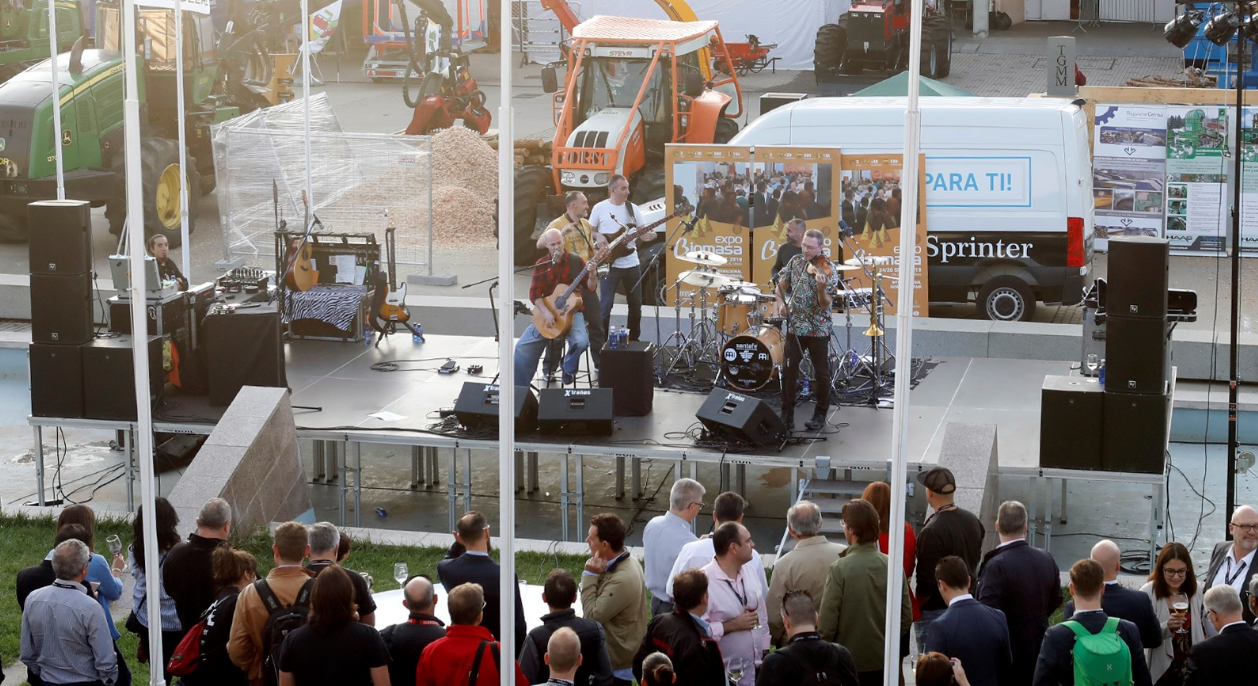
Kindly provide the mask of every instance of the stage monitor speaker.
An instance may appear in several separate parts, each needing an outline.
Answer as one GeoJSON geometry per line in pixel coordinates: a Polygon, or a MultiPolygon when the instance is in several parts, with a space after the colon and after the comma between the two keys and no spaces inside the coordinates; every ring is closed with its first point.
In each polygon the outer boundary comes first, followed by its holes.
{"type": "Polygon", "coordinates": [[[718,388],[710,394],[695,416],[708,431],[721,437],[730,438],[760,446],[764,446],[779,443],[787,438],[788,432],[778,413],[767,403],[759,399],[718,388]]]}
{"type": "Polygon", "coordinates": [[[92,271],[93,267],[92,255],[90,203],[84,201],[72,200],[49,200],[30,203],[27,212],[29,231],[29,266],[31,274],[79,274],[92,271]]]}
{"type": "Polygon", "coordinates": [[[1115,393],[1107,391],[1104,395],[1104,423],[1101,464],[1103,471],[1154,474],[1163,473],[1168,440],[1168,426],[1170,410],[1170,394],[1149,394],[1115,393]]]}
{"type": "Polygon", "coordinates": [[[1065,469],[1101,470],[1101,460],[1104,396],[1103,387],[1080,376],[1046,376],[1041,393],[1040,440],[1040,466],[1065,469]]]}
{"type": "MultiPolygon", "coordinates": [[[[123,335],[111,338],[97,338],[82,347],[83,365],[84,416],[93,419],[136,421],[137,415],[134,376],[134,354],[132,348],[132,337],[123,335]]],[[[165,386],[165,372],[163,366],[163,336],[148,336],[147,340],[149,373],[149,397],[144,400],[151,403],[165,386]]]]}
{"type": "MultiPolygon", "coordinates": [[[[497,433],[499,412],[499,385],[479,382],[465,382],[455,404],[455,414],[459,422],[469,431],[480,431],[497,433]]],[[[532,390],[526,386],[516,386],[514,396],[514,412],[517,434],[532,432],[537,427],[538,409],[538,401],[532,390]]]]}
{"type": "Polygon", "coordinates": [[[202,341],[206,354],[206,371],[209,381],[210,405],[218,407],[230,405],[242,386],[287,387],[284,353],[279,313],[275,304],[237,309],[228,313],[207,315],[204,319],[202,341]]]}
{"type": "Polygon", "coordinates": [[[1167,316],[1169,279],[1169,240],[1136,235],[1110,238],[1108,250],[1108,285],[1105,306],[1109,317],[1119,316],[1161,319],[1167,316]]]}
{"type": "Polygon", "coordinates": [[[614,393],[611,388],[592,389],[544,389],[539,392],[538,425],[539,431],[544,434],[593,435],[610,436],[613,432],[613,417],[614,393]]]}
{"type": "Polygon", "coordinates": [[[651,413],[653,406],[654,384],[654,372],[653,363],[654,347],[652,343],[644,341],[631,341],[614,349],[607,346],[602,347],[598,383],[600,387],[614,390],[614,415],[619,416],[644,416],[651,413]]]}
{"type": "Polygon", "coordinates": [[[82,418],[84,414],[84,381],[82,347],[76,346],[33,343],[29,345],[29,377],[31,393],[31,414],[39,417],[82,418]]]}
{"type": "Polygon", "coordinates": [[[1106,323],[1105,357],[1106,361],[1106,391],[1113,393],[1136,393],[1165,394],[1171,366],[1171,348],[1169,340],[1169,327],[1164,319],[1157,319],[1109,316],[1106,323]]]}
{"type": "Polygon", "coordinates": [[[93,328],[92,281],[90,272],[75,274],[31,274],[30,279],[32,342],[69,345],[81,345],[93,339],[93,328]]]}

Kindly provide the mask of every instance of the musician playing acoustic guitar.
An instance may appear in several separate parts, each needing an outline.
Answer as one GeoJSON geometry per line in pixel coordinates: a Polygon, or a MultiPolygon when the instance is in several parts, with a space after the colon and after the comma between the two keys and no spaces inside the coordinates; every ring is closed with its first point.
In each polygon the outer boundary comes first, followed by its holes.
{"type": "MultiPolygon", "coordinates": [[[[585,267],[585,261],[578,256],[565,251],[563,233],[557,229],[549,229],[542,235],[549,254],[535,264],[529,296],[534,305],[536,314],[548,328],[555,326],[558,320],[548,299],[559,286],[569,287],[585,267]]],[[[538,324],[530,324],[517,342],[514,355],[515,386],[528,386],[537,370],[539,360],[548,341],[538,329],[538,324]]],[[[568,349],[562,364],[564,385],[574,383],[582,353],[588,348],[589,341],[582,310],[585,306],[583,302],[572,315],[572,323],[566,334],[568,349]]],[[[594,290],[597,280],[595,270],[588,270],[584,285],[587,290],[594,290]]],[[[573,296],[578,297],[577,292],[582,289],[574,289],[573,296]]]]}
{"type": "MultiPolygon", "coordinates": [[[[584,192],[573,190],[565,195],[565,213],[551,222],[548,228],[560,229],[564,236],[564,246],[567,251],[588,261],[607,248],[608,243],[605,237],[594,229],[586,218],[589,208],[588,200],[584,192]]],[[[601,361],[601,349],[606,340],[606,333],[600,316],[587,316],[585,320],[590,346],[591,357],[595,370],[599,369],[601,361]]],[[[563,350],[563,339],[553,339],[546,349],[542,367],[543,374],[548,383],[552,382],[563,350]]],[[[591,313],[596,313],[595,307],[599,302],[597,291],[583,288],[580,293],[584,303],[588,303],[591,313]]],[[[538,249],[546,249],[544,232],[538,241],[538,249]]]]}

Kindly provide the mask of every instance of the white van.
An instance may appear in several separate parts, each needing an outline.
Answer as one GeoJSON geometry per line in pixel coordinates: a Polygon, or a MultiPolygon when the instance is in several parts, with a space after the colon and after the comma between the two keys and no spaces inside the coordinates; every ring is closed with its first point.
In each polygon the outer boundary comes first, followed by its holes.
{"type": "MultiPolygon", "coordinates": [[[[925,155],[929,285],[931,302],[976,302],[983,318],[1011,321],[1031,319],[1037,302],[1077,304],[1091,281],[1093,208],[1091,162],[1086,114],[1078,104],[1058,99],[955,97],[925,97],[921,99],[921,149],[925,155]]],[[[810,98],[777,108],[756,119],[731,141],[731,145],[838,146],[844,154],[894,153],[903,151],[906,98],[810,98]]]]}

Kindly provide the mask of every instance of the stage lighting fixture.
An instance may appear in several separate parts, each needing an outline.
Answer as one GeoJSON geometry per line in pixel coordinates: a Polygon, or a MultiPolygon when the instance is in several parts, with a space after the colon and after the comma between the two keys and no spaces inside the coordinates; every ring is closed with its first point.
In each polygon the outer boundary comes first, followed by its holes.
{"type": "Polygon", "coordinates": [[[1216,45],[1223,46],[1228,43],[1241,23],[1241,18],[1236,12],[1228,12],[1214,17],[1207,22],[1204,29],[1204,34],[1207,39],[1216,45]]]}
{"type": "Polygon", "coordinates": [[[1166,24],[1164,30],[1164,36],[1166,40],[1179,49],[1185,48],[1195,36],[1203,18],[1203,13],[1199,11],[1190,11],[1177,17],[1166,24]]]}

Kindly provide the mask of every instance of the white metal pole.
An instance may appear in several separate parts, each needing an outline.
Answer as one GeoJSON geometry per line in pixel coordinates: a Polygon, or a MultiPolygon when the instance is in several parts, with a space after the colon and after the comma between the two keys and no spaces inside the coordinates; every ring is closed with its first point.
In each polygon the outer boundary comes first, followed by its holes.
{"type": "Polygon", "coordinates": [[[189,284],[193,283],[190,259],[190,247],[189,202],[198,200],[188,197],[188,178],[185,110],[186,106],[184,88],[183,21],[182,0],[175,0],[175,26],[176,86],[179,157],[179,167],[181,174],[179,189],[182,271],[189,284]]]}
{"type": "MultiPolygon", "coordinates": [[[[136,0],[122,0],[122,25],[125,65],[124,140],[131,281],[131,322],[146,322],[145,234],[144,230],[143,191],[141,182],[140,113],[136,51],[136,0]]],[[[147,617],[149,630],[149,655],[162,656],[162,642],[160,595],[160,577],[156,534],[154,470],[152,448],[152,419],[149,398],[148,350],[145,335],[133,335],[135,397],[137,401],[136,453],[140,468],[141,504],[144,520],[143,532],[145,553],[144,566],[146,572],[147,617]]],[[[154,686],[165,686],[163,670],[155,663],[149,682],[154,686]]]]}
{"type": "Polygon", "coordinates": [[[904,127],[905,141],[901,185],[903,199],[901,218],[896,337],[896,359],[890,485],[891,498],[890,509],[884,655],[884,684],[898,685],[901,666],[898,648],[901,629],[902,588],[906,581],[903,569],[906,498],[906,449],[908,434],[909,385],[912,371],[912,321],[915,290],[916,228],[919,209],[919,175],[920,125],[919,96],[924,0],[911,0],[910,46],[908,60],[908,96],[904,127]]]}
{"type": "MultiPolygon", "coordinates": [[[[302,83],[305,172],[305,189],[312,217],[315,206],[315,198],[312,185],[312,155],[310,102],[311,58],[309,42],[310,32],[309,0],[301,0],[302,38],[301,46],[302,54],[302,83]]],[[[302,227],[304,232],[307,227],[302,227]]]]}
{"type": "Polygon", "coordinates": [[[50,46],[50,65],[52,96],[53,100],[52,104],[54,129],[53,134],[53,148],[54,152],[58,200],[65,200],[61,106],[60,87],[58,69],[58,59],[59,47],[56,18],[56,0],[48,0],[48,11],[50,46]]]}
{"type": "MultiPolygon", "coordinates": [[[[515,580],[514,536],[515,532],[514,411],[514,370],[513,357],[514,325],[513,242],[509,230],[499,242],[499,369],[500,409],[499,416],[500,540],[500,634],[508,644],[515,635],[514,596],[520,592],[515,580]]],[[[499,138],[498,154],[499,160],[499,227],[511,227],[514,216],[514,123],[511,102],[512,93],[511,18],[511,0],[499,0],[501,7],[500,75],[499,138]]],[[[500,686],[513,686],[514,675],[511,669],[500,669],[500,686]]]]}

